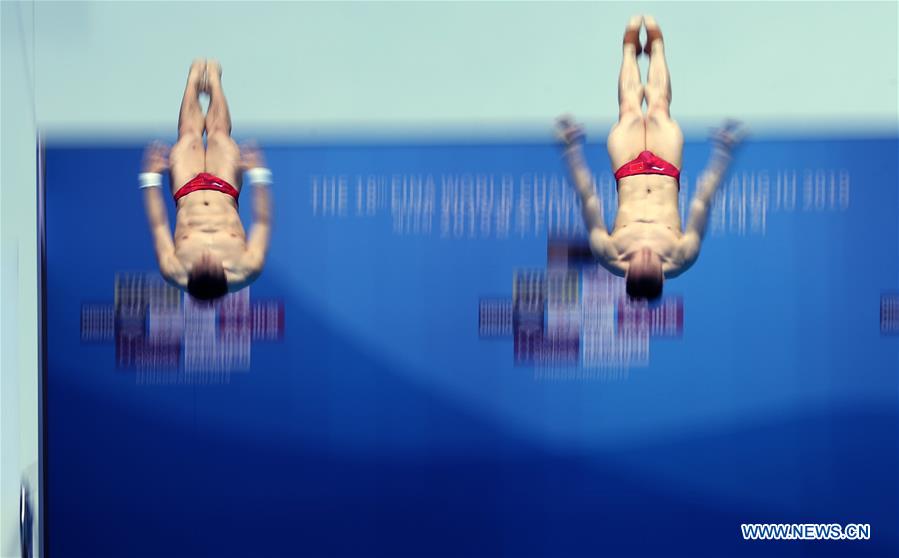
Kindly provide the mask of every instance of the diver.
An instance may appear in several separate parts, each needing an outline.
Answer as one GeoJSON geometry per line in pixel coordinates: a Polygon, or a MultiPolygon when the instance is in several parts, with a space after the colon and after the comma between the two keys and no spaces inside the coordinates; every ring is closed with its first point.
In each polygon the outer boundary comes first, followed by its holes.
{"type": "Polygon", "coordinates": [[[186,290],[192,297],[202,300],[212,300],[241,289],[254,281],[261,273],[269,243],[271,223],[270,170],[266,168],[261,151],[254,145],[238,146],[231,136],[231,119],[221,83],[221,67],[217,61],[198,59],[191,65],[180,111],[177,142],[170,150],[160,142],[151,143],[146,150],[139,180],[160,272],[169,283],[186,290]],[[253,187],[253,223],[247,236],[238,213],[238,199],[242,185],[242,172],[253,187]],[[162,172],[170,170],[170,184],[177,211],[174,237],[171,232],[161,191],[162,172]],[[210,96],[208,110],[204,117],[200,101],[200,93],[210,96]],[[207,137],[205,148],[203,140],[204,131],[207,137]]]}
{"type": "Polygon", "coordinates": [[[557,131],[573,181],[580,197],[591,250],[600,263],[613,274],[626,277],[626,291],[631,298],[653,300],[661,297],[664,279],[678,276],[692,266],[698,257],[712,199],[730,164],[734,149],[745,136],[745,131],[737,121],[728,121],[712,134],[713,151],[707,167],[697,182],[697,190],[691,203],[687,227],[682,232],[678,200],[680,171],[683,149],[683,133],[670,115],[671,87],[660,28],[652,17],[635,16],[628,22],[623,41],[623,57],[618,86],[619,117],[608,136],[607,147],[617,182],[618,209],[612,233],[608,232],[603,219],[602,206],[583,156],[583,129],[568,116],[558,119],[557,131]],[[642,51],[650,58],[647,83],[643,86],[637,62],[642,51]],[[639,38],[641,26],[645,26],[647,38],[642,49],[639,38]],[[648,111],[643,113],[644,98],[648,111]]]}

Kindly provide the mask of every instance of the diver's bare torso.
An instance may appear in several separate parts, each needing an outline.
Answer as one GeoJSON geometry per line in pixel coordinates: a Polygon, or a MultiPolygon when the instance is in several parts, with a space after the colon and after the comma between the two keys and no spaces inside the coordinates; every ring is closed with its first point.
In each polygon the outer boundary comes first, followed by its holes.
{"type": "Polygon", "coordinates": [[[226,276],[234,288],[238,288],[242,278],[246,275],[244,257],[246,253],[246,234],[238,213],[236,201],[231,196],[217,191],[204,190],[190,193],[178,200],[174,237],[175,255],[184,267],[188,268],[205,252],[209,252],[222,261],[226,276]]]}
{"type": "Polygon", "coordinates": [[[627,269],[626,263],[639,248],[648,247],[661,258],[665,277],[673,277],[685,271],[691,263],[686,256],[678,202],[678,185],[675,179],[661,175],[636,175],[622,178],[618,185],[618,195],[619,205],[613,229],[610,235],[611,249],[603,262],[606,268],[618,275],[624,275],[627,269]]]}

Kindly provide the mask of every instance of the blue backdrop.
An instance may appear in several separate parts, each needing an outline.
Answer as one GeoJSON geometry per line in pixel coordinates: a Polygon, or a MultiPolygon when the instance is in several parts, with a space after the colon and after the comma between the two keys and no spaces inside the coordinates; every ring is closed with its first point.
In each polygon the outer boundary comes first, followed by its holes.
{"type": "MultiPolygon", "coordinates": [[[[899,284],[897,139],[754,140],[743,147],[717,200],[705,245],[696,267],[666,285],[666,298],[680,306],[682,325],[671,335],[621,329],[620,284],[588,262],[562,264],[576,278],[574,299],[553,306],[553,294],[543,295],[537,327],[545,329],[549,349],[521,359],[518,276],[547,277],[549,240],[578,249],[583,232],[558,150],[551,143],[268,145],[265,152],[274,174],[274,234],[264,274],[233,306],[205,314],[154,282],[155,261],[136,182],[141,145],[50,145],[46,152],[47,356],[45,375],[45,522],[48,556],[819,556],[895,556],[899,551],[899,409],[897,403],[898,340],[887,307],[899,284]],[[871,523],[871,541],[742,541],[740,523],[871,523]]],[[[603,145],[590,145],[589,156],[612,223],[614,196],[603,145]]],[[[686,201],[708,154],[708,144],[686,145],[682,196],[686,201]]],[[[239,213],[251,223],[251,196],[244,192],[239,213]]]]}

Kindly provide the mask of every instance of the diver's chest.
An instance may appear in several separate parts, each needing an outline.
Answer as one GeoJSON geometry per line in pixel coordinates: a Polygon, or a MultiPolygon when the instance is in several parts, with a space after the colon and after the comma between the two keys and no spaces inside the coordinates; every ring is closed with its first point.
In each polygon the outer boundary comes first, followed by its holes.
{"type": "Polygon", "coordinates": [[[626,253],[631,251],[635,246],[652,248],[656,252],[661,254],[670,252],[678,242],[680,234],[672,225],[655,222],[650,223],[635,221],[618,226],[611,237],[620,253],[626,253]]]}

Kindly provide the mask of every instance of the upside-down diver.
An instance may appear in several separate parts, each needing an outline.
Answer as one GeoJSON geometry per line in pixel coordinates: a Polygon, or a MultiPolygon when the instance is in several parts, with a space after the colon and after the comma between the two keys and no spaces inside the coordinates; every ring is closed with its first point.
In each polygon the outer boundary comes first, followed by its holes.
{"type": "Polygon", "coordinates": [[[203,300],[215,299],[247,286],[259,276],[263,267],[270,237],[271,207],[269,188],[271,173],[265,166],[261,151],[251,144],[240,148],[231,137],[231,119],[221,83],[221,68],[217,61],[197,59],[191,65],[180,111],[177,143],[170,149],[157,141],[146,148],[140,184],[160,272],[169,283],[184,289],[195,298],[203,300]],[[242,185],[242,171],[253,188],[253,225],[246,236],[238,212],[238,199],[242,185]],[[162,173],[170,170],[170,181],[177,212],[174,237],[169,226],[164,200],[161,194],[162,173]],[[209,107],[205,117],[198,99],[201,93],[209,94],[209,107]],[[204,131],[207,136],[207,146],[203,142],[204,131]]]}
{"type": "Polygon", "coordinates": [[[654,300],[661,296],[665,278],[676,277],[688,269],[697,259],[708,219],[711,201],[729,166],[734,149],[746,134],[739,123],[730,120],[712,134],[713,152],[707,167],[698,182],[685,230],[681,229],[678,195],[683,149],[683,133],[670,114],[671,88],[661,31],[653,17],[634,16],[629,22],[624,35],[622,64],[618,83],[619,117],[608,136],[607,147],[617,182],[618,210],[613,229],[610,235],[603,220],[602,207],[583,155],[583,130],[568,116],[558,120],[558,135],[564,146],[565,156],[576,188],[580,196],[591,249],[602,265],[612,273],[626,277],[626,291],[631,298],[654,300]],[[647,84],[643,86],[636,58],[642,51],[650,57],[647,84]],[[645,47],[641,48],[639,36],[641,26],[645,26],[647,37],[645,47]],[[644,99],[647,105],[647,113],[643,113],[644,99]]]}

